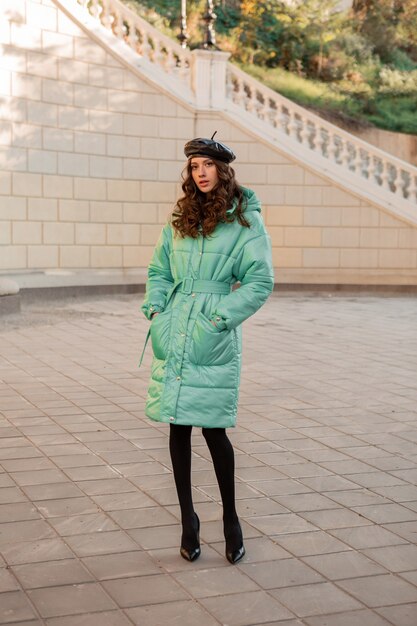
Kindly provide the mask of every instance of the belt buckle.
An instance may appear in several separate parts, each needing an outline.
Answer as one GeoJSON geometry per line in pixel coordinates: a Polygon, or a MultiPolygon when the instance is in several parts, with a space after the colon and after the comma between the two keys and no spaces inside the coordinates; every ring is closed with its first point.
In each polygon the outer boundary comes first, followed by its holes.
{"type": "Polygon", "coordinates": [[[182,285],[181,292],[189,296],[192,292],[194,279],[190,277],[187,277],[183,279],[182,285]]]}

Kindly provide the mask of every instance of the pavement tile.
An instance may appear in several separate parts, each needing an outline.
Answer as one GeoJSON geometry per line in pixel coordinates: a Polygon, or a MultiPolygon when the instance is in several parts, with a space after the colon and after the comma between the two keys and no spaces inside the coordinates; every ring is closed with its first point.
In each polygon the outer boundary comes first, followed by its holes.
{"type": "Polygon", "coordinates": [[[79,614],[74,616],[69,616],[46,619],[44,623],[48,626],[131,626],[131,622],[119,609],[114,611],[102,611],[98,613],[79,614]]]}
{"type": "Polygon", "coordinates": [[[360,487],[355,483],[343,477],[335,475],[328,476],[302,477],[301,482],[308,487],[320,493],[334,491],[339,491],[359,489],[360,487]]]}
{"type": "Polygon", "coordinates": [[[251,486],[261,493],[268,496],[289,495],[308,493],[312,491],[310,488],[295,480],[291,479],[281,479],[277,480],[261,480],[251,484],[251,486]]]}
{"type": "Polygon", "coordinates": [[[405,539],[411,543],[417,543],[417,521],[411,522],[406,522],[385,524],[383,527],[405,539]]]}
{"type": "Polygon", "coordinates": [[[291,557],[291,559],[251,564],[242,564],[240,569],[256,582],[262,589],[272,589],[276,588],[294,586],[312,583],[322,582],[323,579],[321,575],[297,559],[291,557]]]}
{"type": "Polygon", "coordinates": [[[149,508],[127,509],[117,511],[111,511],[109,514],[114,521],[123,529],[141,528],[170,525],[176,523],[176,518],[163,508],[157,507],[151,507],[149,508]]]}
{"type": "Polygon", "coordinates": [[[388,626],[388,624],[397,623],[395,622],[389,622],[370,610],[360,610],[356,611],[349,611],[341,613],[324,615],[313,617],[306,617],[303,621],[308,626],[388,626]]]}
{"type": "Polygon", "coordinates": [[[87,497],[81,497],[68,498],[52,500],[36,501],[36,507],[43,517],[49,518],[67,516],[72,515],[94,513],[99,511],[98,506],[87,497]]]}
{"type": "Polygon", "coordinates": [[[8,625],[25,620],[37,619],[37,616],[23,591],[11,591],[9,592],[0,593],[0,624],[8,625]]]}
{"type": "Polygon", "coordinates": [[[417,569],[413,571],[401,572],[401,578],[402,578],[413,584],[417,587],[417,569]]]}
{"type": "Polygon", "coordinates": [[[384,497],[366,489],[356,489],[358,490],[340,491],[333,491],[323,494],[335,502],[349,508],[350,507],[361,506],[386,503],[388,501],[384,497]]]}
{"type": "Polygon", "coordinates": [[[39,589],[34,589],[27,592],[29,597],[36,607],[40,614],[43,618],[61,616],[117,608],[115,604],[97,583],[86,583],[84,584],[66,585],[58,587],[51,587],[39,589]]]}
{"type": "Polygon", "coordinates": [[[330,510],[326,510],[307,512],[300,512],[299,515],[318,527],[324,530],[349,527],[369,525],[373,523],[359,514],[347,509],[334,509],[330,510]]]}
{"type": "Polygon", "coordinates": [[[145,494],[137,490],[135,492],[127,493],[118,493],[107,495],[100,495],[92,496],[92,499],[105,511],[113,511],[146,507],[151,507],[155,504],[154,501],[145,494]]]}
{"type": "MultiPolygon", "coordinates": [[[[89,496],[99,495],[118,494],[136,491],[135,485],[121,477],[113,479],[94,480],[80,481],[78,484],[80,489],[81,489],[89,496]]],[[[83,496],[82,492],[80,492],[83,496]]]]}
{"type": "Polygon", "coordinates": [[[185,592],[170,575],[166,574],[154,574],[156,575],[135,577],[104,581],[102,585],[117,603],[121,608],[140,606],[150,604],[160,604],[177,600],[185,600],[189,597],[185,592]]]}
{"type": "Polygon", "coordinates": [[[4,487],[0,488],[0,504],[7,504],[23,502],[27,502],[27,499],[24,493],[17,487],[13,486],[14,487],[4,487]]]}
{"type": "Polygon", "coordinates": [[[410,544],[404,544],[406,545],[401,545],[377,548],[365,550],[364,553],[370,558],[379,563],[387,569],[393,572],[403,572],[417,569],[417,546],[410,544]]]}
{"type": "Polygon", "coordinates": [[[412,604],[405,604],[401,606],[390,607],[386,607],[378,608],[377,611],[381,616],[390,621],[388,622],[396,625],[394,626],[415,626],[417,621],[417,602],[412,604]]]}
{"type": "Polygon", "coordinates": [[[47,470],[25,471],[11,473],[11,476],[16,483],[20,486],[37,485],[41,485],[57,483],[63,483],[67,481],[67,478],[64,473],[57,469],[45,469],[47,470]]]}
{"type": "Polygon", "coordinates": [[[343,552],[350,549],[348,545],[340,541],[324,531],[318,531],[276,536],[275,540],[290,553],[295,556],[321,555],[331,553],[343,552]]]}
{"type": "Polygon", "coordinates": [[[350,611],[356,609],[363,608],[362,604],[339,589],[329,581],[323,583],[309,584],[272,590],[271,594],[281,602],[295,614],[299,617],[304,617],[314,615],[320,615],[335,612],[350,611]]]}
{"type": "Polygon", "coordinates": [[[106,531],[106,532],[75,535],[68,536],[65,540],[77,556],[82,557],[103,554],[107,554],[128,552],[132,550],[137,550],[138,545],[122,531],[106,531]]]}
{"type": "Polygon", "coordinates": [[[254,591],[250,592],[201,599],[201,602],[214,617],[218,619],[221,624],[226,624],[229,626],[250,626],[257,623],[262,623],[272,620],[292,619],[293,614],[286,608],[264,591],[254,591]]]}
{"type": "Polygon", "coordinates": [[[376,525],[368,526],[352,528],[332,529],[330,533],[353,548],[359,550],[366,548],[374,548],[408,543],[407,540],[392,532],[376,525]]]}
{"type": "Polygon", "coordinates": [[[53,560],[71,558],[73,555],[62,539],[58,538],[46,539],[31,541],[15,542],[11,544],[3,546],[1,549],[2,556],[9,565],[40,562],[47,560],[53,560]]]}
{"type": "Polygon", "coordinates": [[[24,589],[39,588],[89,582],[93,580],[93,577],[77,559],[63,559],[61,560],[13,566],[13,571],[24,589]]]}
{"type": "Polygon", "coordinates": [[[372,506],[368,506],[354,507],[354,510],[368,519],[378,524],[387,524],[399,522],[416,521],[417,523],[417,512],[412,511],[406,507],[399,504],[380,504],[372,506]]]}
{"type": "Polygon", "coordinates": [[[19,585],[16,579],[12,574],[8,568],[4,567],[0,567],[0,594],[7,592],[18,590],[20,589],[19,585]]]}
{"type": "Polygon", "coordinates": [[[160,573],[161,569],[147,553],[142,551],[132,551],[128,553],[103,555],[99,556],[85,557],[82,561],[98,580],[114,579],[160,573]]]}
{"type": "Polygon", "coordinates": [[[64,455],[58,456],[54,456],[50,458],[56,465],[62,469],[74,467],[85,467],[105,465],[105,461],[99,457],[93,454],[84,454],[64,455]]]}
{"type": "Polygon", "coordinates": [[[377,565],[377,564],[362,554],[354,552],[354,550],[329,554],[302,557],[304,562],[330,580],[336,580],[350,578],[355,578],[362,576],[382,574],[386,573],[386,569],[377,565]]]}
{"type": "Polygon", "coordinates": [[[4,504],[0,505],[0,525],[5,522],[21,521],[28,520],[39,519],[40,515],[36,508],[32,503],[28,502],[23,502],[21,503],[16,503],[4,504]]]}
{"type": "Polygon", "coordinates": [[[173,572],[172,575],[183,588],[194,598],[204,598],[228,594],[239,593],[258,590],[259,588],[256,583],[243,573],[243,565],[231,567],[229,564],[229,567],[217,567],[210,569],[197,569],[191,568],[187,571],[177,572],[173,572]]]}
{"type": "Polygon", "coordinates": [[[411,603],[417,603],[417,588],[405,581],[391,574],[387,575],[373,576],[338,581],[338,585],[344,589],[350,594],[369,607],[374,608],[378,607],[411,603]]]}
{"type": "Polygon", "coordinates": [[[340,508],[340,504],[337,503],[323,495],[316,493],[308,493],[306,494],[275,496],[275,498],[273,498],[289,510],[293,512],[325,510],[333,508],[340,508]]]}
{"type": "Polygon", "coordinates": [[[29,541],[54,537],[56,536],[53,530],[44,520],[30,520],[28,521],[19,521],[4,523],[0,523],[0,548],[2,548],[19,541],[29,541]]]}
{"type": "Polygon", "coordinates": [[[203,607],[192,600],[184,600],[182,601],[176,601],[155,605],[147,605],[126,610],[126,613],[136,626],[197,626],[218,626],[219,622],[205,611],[203,607]]]}
{"type": "Polygon", "coordinates": [[[67,537],[71,535],[75,535],[91,533],[100,533],[113,530],[118,530],[118,526],[112,521],[110,517],[103,513],[93,513],[95,514],[75,515],[50,518],[49,522],[58,534],[63,537],[67,537]]]}
{"type": "Polygon", "coordinates": [[[25,494],[33,501],[54,500],[62,498],[77,498],[84,495],[77,486],[70,482],[42,485],[37,485],[25,486],[24,489],[25,494]]]}
{"type": "Polygon", "coordinates": [[[246,521],[260,531],[270,536],[288,533],[300,533],[308,531],[315,530],[315,526],[304,519],[299,514],[292,514],[271,515],[267,516],[249,517],[246,521]]]}

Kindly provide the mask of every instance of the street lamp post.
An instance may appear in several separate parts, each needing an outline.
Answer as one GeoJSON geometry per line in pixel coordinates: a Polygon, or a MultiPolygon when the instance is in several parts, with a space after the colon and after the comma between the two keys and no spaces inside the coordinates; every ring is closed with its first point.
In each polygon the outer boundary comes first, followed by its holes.
{"type": "Polygon", "coordinates": [[[213,6],[213,0],[207,0],[206,7],[206,11],[204,15],[203,14],[203,19],[206,24],[205,33],[203,44],[203,49],[216,49],[216,38],[214,26],[214,23],[217,17],[214,11],[213,6]]]}
{"type": "Polygon", "coordinates": [[[186,48],[187,46],[188,35],[187,32],[187,27],[186,4],[186,0],[181,0],[181,14],[180,29],[180,33],[177,37],[180,42],[182,48],[186,48]]]}

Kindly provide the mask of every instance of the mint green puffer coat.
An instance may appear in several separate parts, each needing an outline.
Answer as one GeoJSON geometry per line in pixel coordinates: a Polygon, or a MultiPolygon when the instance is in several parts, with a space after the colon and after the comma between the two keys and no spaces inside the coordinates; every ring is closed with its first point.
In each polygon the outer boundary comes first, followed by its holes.
{"type": "Polygon", "coordinates": [[[151,320],[150,335],[154,355],[145,412],[147,416],[156,421],[210,428],[235,427],[241,366],[241,323],[261,307],[273,289],[273,275],[270,240],[263,223],[259,201],[253,191],[242,187],[247,203],[245,215],[251,228],[244,227],[237,221],[219,224],[211,237],[183,238],[175,234],[169,223],[163,229],[148,269],[148,278],[142,310],[149,320],[154,312],[160,312],[151,320]],[[232,291],[232,286],[240,281],[240,287],[232,291]]]}

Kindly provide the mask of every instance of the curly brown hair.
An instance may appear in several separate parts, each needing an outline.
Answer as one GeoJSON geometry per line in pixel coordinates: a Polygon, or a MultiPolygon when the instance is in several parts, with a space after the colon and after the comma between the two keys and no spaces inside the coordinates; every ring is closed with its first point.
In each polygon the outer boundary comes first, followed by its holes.
{"type": "Polygon", "coordinates": [[[212,234],[219,222],[233,222],[236,218],[242,226],[251,227],[243,214],[246,203],[241,187],[237,184],[234,169],[225,163],[212,158],[218,173],[218,183],[210,193],[204,193],[199,190],[192,177],[191,160],[190,158],[182,174],[182,188],[184,195],[177,202],[172,215],[171,223],[177,233],[182,237],[188,237],[196,238],[200,235],[206,237],[212,234]],[[226,213],[231,207],[235,198],[237,202],[236,210],[231,213],[226,213]]]}

